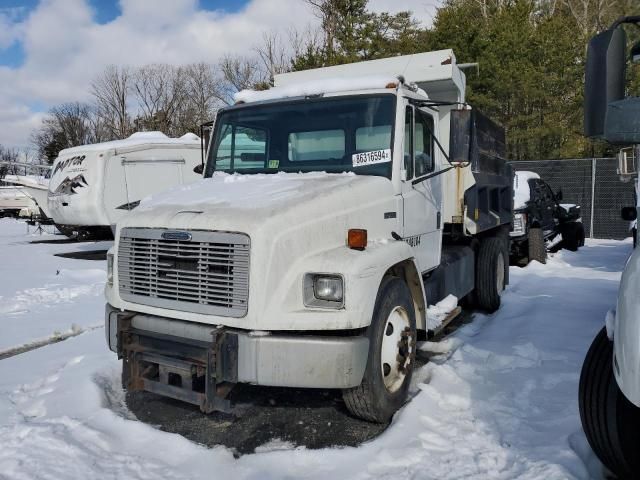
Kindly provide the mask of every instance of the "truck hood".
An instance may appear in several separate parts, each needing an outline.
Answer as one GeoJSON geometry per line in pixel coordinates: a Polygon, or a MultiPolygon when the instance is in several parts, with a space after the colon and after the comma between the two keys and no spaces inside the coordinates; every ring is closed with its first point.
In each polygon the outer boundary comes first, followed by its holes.
{"type": "Polygon", "coordinates": [[[346,211],[356,210],[360,207],[369,207],[379,199],[394,196],[391,182],[384,177],[360,176],[352,173],[332,174],[314,172],[304,174],[298,173],[258,174],[246,175],[217,173],[212,177],[187,185],[176,187],[143,200],[138,207],[119,223],[120,227],[129,226],[140,227],[221,230],[252,233],[266,224],[282,224],[284,231],[293,226],[289,222],[302,223],[329,215],[338,216],[346,211]]]}

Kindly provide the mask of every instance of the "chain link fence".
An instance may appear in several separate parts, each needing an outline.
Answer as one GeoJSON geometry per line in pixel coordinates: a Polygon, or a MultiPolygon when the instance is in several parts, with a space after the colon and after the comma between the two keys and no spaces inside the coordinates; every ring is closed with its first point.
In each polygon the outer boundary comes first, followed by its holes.
{"type": "Polygon", "coordinates": [[[563,203],[579,204],[586,235],[591,238],[612,239],[622,239],[631,235],[629,224],[619,217],[622,206],[635,206],[635,191],[634,182],[622,182],[617,173],[617,158],[583,158],[577,159],[518,161],[511,162],[515,171],[526,170],[538,173],[543,180],[547,181],[554,191],[563,190],[563,203]]]}

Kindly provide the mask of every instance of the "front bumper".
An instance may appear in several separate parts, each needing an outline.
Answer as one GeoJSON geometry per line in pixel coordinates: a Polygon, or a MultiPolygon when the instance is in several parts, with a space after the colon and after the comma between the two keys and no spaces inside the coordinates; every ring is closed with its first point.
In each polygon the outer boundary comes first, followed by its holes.
{"type": "MultiPolygon", "coordinates": [[[[324,336],[317,334],[285,334],[265,332],[254,332],[200,324],[167,318],[117,310],[107,303],[105,315],[105,327],[106,339],[109,348],[130,364],[132,369],[152,367],[148,370],[154,374],[154,379],[145,378],[144,372],[131,372],[136,379],[128,385],[130,389],[149,390],[176,397],[160,390],[165,390],[151,381],[167,384],[167,374],[179,375],[182,388],[189,384],[197,384],[203,375],[206,379],[214,378],[216,383],[245,383],[269,386],[312,388],[348,388],[360,385],[366,366],[369,343],[367,336],[324,336]]],[[[201,403],[202,397],[197,400],[180,398],[195,403],[201,403]]]]}

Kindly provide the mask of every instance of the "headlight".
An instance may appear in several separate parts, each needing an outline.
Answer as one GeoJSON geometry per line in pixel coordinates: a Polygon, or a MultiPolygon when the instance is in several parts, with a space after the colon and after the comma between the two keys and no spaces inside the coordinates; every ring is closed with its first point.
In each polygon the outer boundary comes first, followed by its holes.
{"type": "Polygon", "coordinates": [[[112,253],[108,253],[107,256],[107,284],[109,285],[113,285],[113,274],[114,260],[114,256],[112,253]]]}
{"type": "Polygon", "coordinates": [[[322,274],[310,273],[305,275],[304,282],[304,300],[305,306],[313,307],[340,308],[343,306],[344,294],[344,284],[342,276],[334,274],[322,274]]]}
{"type": "Polygon", "coordinates": [[[513,236],[517,236],[522,235],[526,233],[526,226],[527,218],[526,214],[520,213],[514,214],[513,223],[513,230],[509,233],[513,236]]]}

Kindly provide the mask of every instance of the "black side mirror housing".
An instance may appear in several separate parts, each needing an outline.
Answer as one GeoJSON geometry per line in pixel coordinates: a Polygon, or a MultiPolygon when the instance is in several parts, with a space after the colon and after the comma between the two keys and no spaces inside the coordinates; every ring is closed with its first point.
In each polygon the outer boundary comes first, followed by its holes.
{"type": "Polygon", "coordinates": [[[593,37],[590,41],[588,46],[585,73],[584,111],[584,130],[585,136],[595,138],[603,138],[605,134],[605,119],[609,103],[622,100],[624,95],[626,56],[626,36],[623,28],[614,28],[605,31],[593,37]]]}
{"type": "Polygon", "coordinates": [[[626,221],[633,221],[637,219],[637,211],[636,207],[623,207],[621,210],[621,218],[626,221]]]}
{"type": "Polygon", "coordinates": [[[202,175],[204,170],[204,164],[201,163],[201,164],[196,165],[193,169],[193,171],[194,173],[202,175]]]}

